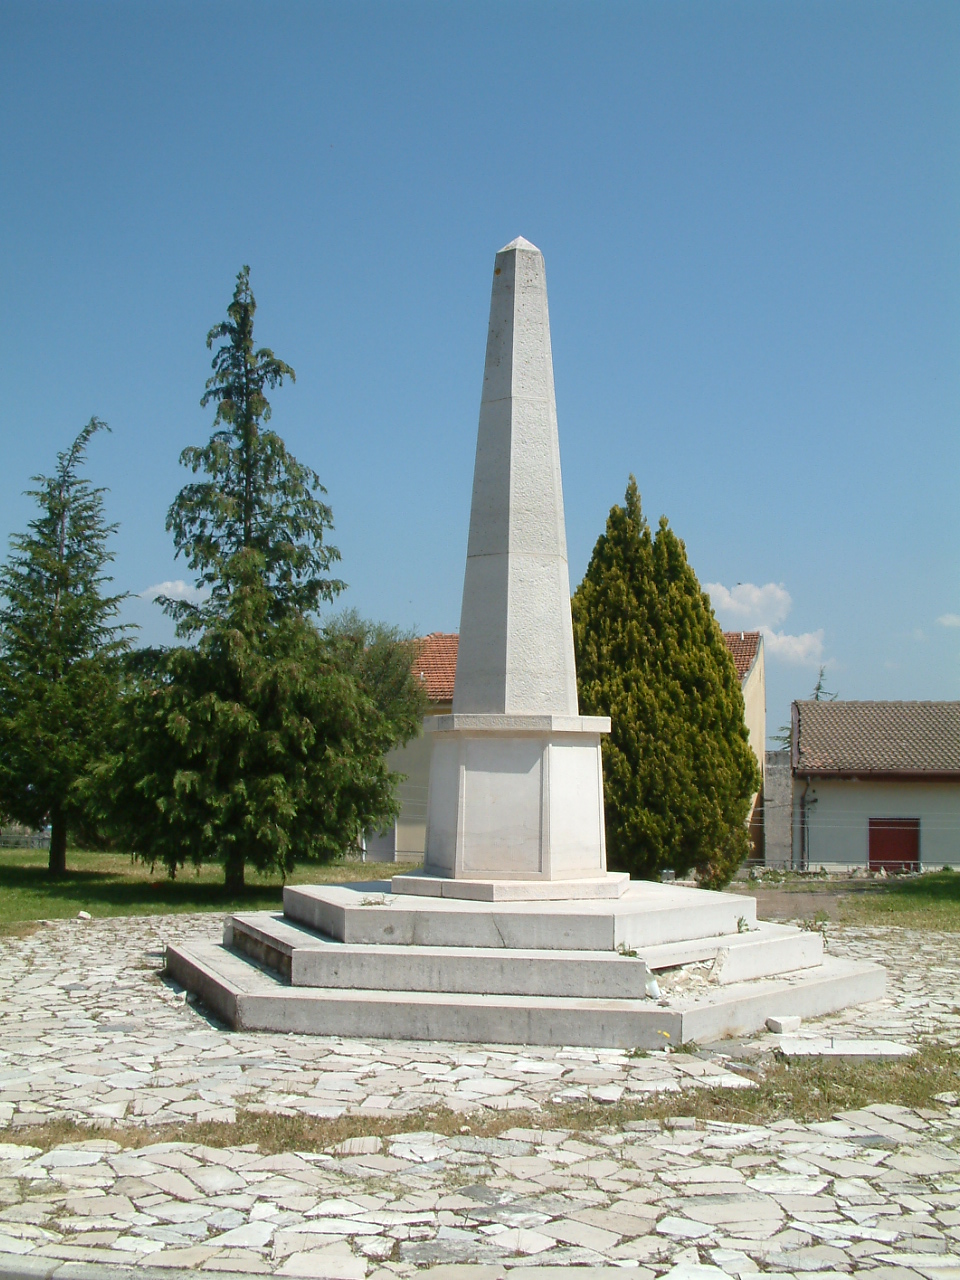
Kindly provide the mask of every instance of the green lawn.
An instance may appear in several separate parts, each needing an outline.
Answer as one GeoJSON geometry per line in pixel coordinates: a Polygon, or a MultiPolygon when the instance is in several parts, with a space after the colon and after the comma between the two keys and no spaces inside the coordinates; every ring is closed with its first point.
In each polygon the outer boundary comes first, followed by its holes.
{"type": "Polygon", "coordinates": [[[862,892],[852,892],[842,898],[840,917],[842,922],[932,929],[937,931],[960,932],[960,874],[953,871],[936,871],[915,876],[872,882],[862,892]]]}
{"type": "Polygon", "coordinates": [[[884,879],[864,879],[815,873],[799,873],[768,870],[756,879],[738,878],[730,887],[731,891],[755,897],[760,919],[805,919],[810,921],[930,929],[943,932],[960,932],[960,874],[950,870],[929,871],[922,874],[884,879]]]}
{"type": "MultiPolygon", "coordinates": [[[[47,870],[46,850],[0,849],[0,928],[40,919],[73,918],[82,909],[96,917],[206,911],[226,911],[280,907],[283,887],[278,877],[262,877],[248,870],[247,885],[243,895],[227,895],[222,884],[222,870],[218,867],[204,867],[199,874],[187,867],[171,881],[161,866],[153,869],[131,859],[130,855],[69,850],[66,876],[51,878],[47,870]]],[[[406,867],[344,860],[324,867],[300,867],[287,883],[327,883],[385,879],[406,867]]]]}

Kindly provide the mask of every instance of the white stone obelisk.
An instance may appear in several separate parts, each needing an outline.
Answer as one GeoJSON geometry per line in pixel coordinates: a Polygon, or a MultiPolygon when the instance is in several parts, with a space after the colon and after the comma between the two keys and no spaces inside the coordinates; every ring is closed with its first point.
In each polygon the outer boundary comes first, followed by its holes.
{"type": "Polygon", "coordinates": [[[424,872],[393,878],[394,892],[486,899],[616,897],[628,887],[627,875],[606,873],[600,736],[611,727],[608,717],[580,717],[578,707],[551,345],[543,255],[520,237],[498,253],[495,263],[477,446],[452,715],[428,717],[425,726],[433,737],[424,872]]]}
{"type": "Polygon", "coordinates": [[[496,255],[477,446],[453,712],[577,716],[578,706],[553,370],[544,261],[539,249],[520,237],[496,255]]]}

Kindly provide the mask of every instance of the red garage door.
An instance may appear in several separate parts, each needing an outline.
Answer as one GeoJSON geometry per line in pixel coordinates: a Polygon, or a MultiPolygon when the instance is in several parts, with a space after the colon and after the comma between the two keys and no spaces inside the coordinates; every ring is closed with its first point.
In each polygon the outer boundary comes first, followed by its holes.
{"type": "Polygon", "coordinates": [[[869,820],[869,867],[873,870],[885,869],[889,872],[898,872],[902,870],[919,870],[920,856],[920,819],[908,819],[882,818],[869,820]]]}

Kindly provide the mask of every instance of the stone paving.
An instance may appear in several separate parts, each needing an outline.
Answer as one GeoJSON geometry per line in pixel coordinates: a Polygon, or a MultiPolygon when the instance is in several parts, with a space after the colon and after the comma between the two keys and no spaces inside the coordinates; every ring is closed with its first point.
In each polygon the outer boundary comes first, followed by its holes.
{"type": "MultiPolygon", "coordinates": [[[[936,1113],[878,1106],[807,1126],[785,1118],[767,1126],[651,1121],[577,1134],[538,1127],[539,1104],[551,1099],[609,1102],[631,1095],[717,1085],[753,1087],[737,1066],[775,1043],[770,1034],[700,1055],[656,1054],[637,1059],[621,1051],[366,1041],[228,1032],[159,978],[164,943],[210,937],[218,927],[209,915],[58,922],[22,939],[0,939],[0,1127],[0,1265],[89,1262],[105,1277],[119,1260],[144,1269],[390,1280],[428,1267],[437,1280],[492,1280],[512,1269],[549,1280],[556,1266],[588,1268],[583,1280],[628,1268],[640,1280],[697,1265],[737,1278],[758,1271],[811,1276],[851,1272],[884,1280],[960,1280],[960,1103],[949,1097],[936,1113]],[[421,1112],[443,1105],[465,1113],[511,1110],[513,1127],[496,1138],[418,1133],[352,1139],[327,1152],[263,1156],[251,1147],[216,1149],[169,1141],[127,1150],[105,1139],[62,1145],[44,1154],[30,1143],[30,1126],[60,1116],[88,1123],[152,1126],[196,1118],[232,1120],[238,1107],[324,1116],[421,1112]]],[[[891,987],[884,1001],[805,1024],[804,1033],[915,1042],[922,1034],[960,1044],[960,935],[849,928],[830,932],[830,951],[887,964],[891,987]]]]}

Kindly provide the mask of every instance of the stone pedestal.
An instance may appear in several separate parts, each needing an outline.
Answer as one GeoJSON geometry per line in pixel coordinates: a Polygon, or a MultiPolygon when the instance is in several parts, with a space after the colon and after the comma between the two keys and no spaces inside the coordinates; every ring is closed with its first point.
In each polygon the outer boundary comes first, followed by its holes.
{"type": "Polygon", "coordinates": [[[506,900],[620,896],[629,882],[627,874],[607,875],[603,818],[600,736],[611,727],[608,717],[461,714],[433,717],[428,729],[433,740],[426,855],[423,874],[394,877],[394,892],[506,900]],[[436,879],[452,880],[455,884],[429,884],[436,879]]]}
{"type": "MultiPolygon", "coordinates": [[[[772,1016],[810,1017],[884,995],[884,971],[875,965],[824,955],[820,933],[756,920],[753,898],[636,881],[616,901],[492,901],[397,895],[386,882],[351,885],[289,886],[284,890],[284,913],[241,913],[226,923],[223,947],[212,943],[166,948],[169,974],[200,995],[209,1008],[237,1029],[524,1045],[572,1045],[650,1049],[750,1034],[772,1016]],[[661,997],[653,977],[694,963],[701,978],[673,996],[661,997]]],[[[472,882],[438,879],[446,888],[472,882]]]]}

